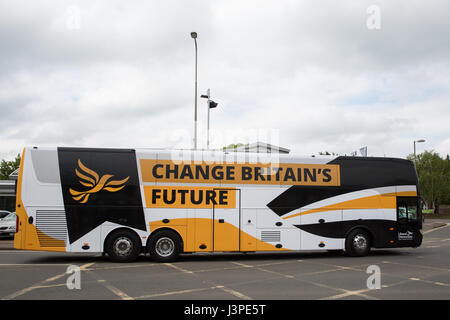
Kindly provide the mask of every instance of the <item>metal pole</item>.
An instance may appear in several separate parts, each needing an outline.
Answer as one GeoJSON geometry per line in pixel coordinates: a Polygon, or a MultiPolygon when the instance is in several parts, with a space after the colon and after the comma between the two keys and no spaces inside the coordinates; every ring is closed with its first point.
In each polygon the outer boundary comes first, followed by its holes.
{"type": "Polygon", "coordinates": [[[195,46],[195,115],[194,122],[195,120],[194,139],[194,148],[196,151],[197,147],[197,45],[196,38],[194,38],[195,46]]]}
{"type": "Polygon", "coordinates": [[[424,139],[420,139],[418,140],[414,140],[414,163],[416,160],[416,142],[419,143],[425,142],[425,141],[424,139]]]}
{"type": "Polygon", "coordinates": [[[416,141],[414,141],[414,161],[416,161],[416,141]]]}
{"type": "Polygon", "coordinates": [[[210,115],[210,108],[209,104],[210,100],[210,90],[208,87],[207,94],[208,98],[207,103],[207,112],[208,110],[207,115],[207,150],[209,150],[209,131],[210,115]]]}

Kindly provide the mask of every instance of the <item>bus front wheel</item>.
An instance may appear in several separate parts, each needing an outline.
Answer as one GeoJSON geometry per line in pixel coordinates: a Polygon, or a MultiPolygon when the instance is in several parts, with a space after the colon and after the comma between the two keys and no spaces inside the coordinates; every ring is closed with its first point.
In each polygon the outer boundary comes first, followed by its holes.
{"type": "Polygon", "coordinates": [[[148,244],[148,251],[152,259],[162,262],[168,262],[173,261],[177,259],[181,251],[181,242],[177,234],[169,230],[163,230],[155,232],[157,233],[152,236],[148,244]]]}
{"type": "Polygon", "coordinates": [[[108,255],[112,261],[119,262],[131,262],[135,260],[139,256],[141,249],[140,239],[138,237],[135,233],[129,230],[121,230],[110,235],[106,241],[105,246],[105,250],[108,255]]]}
{"type": "Polygon", "coordinates": [[[350,232],[346,238],[345,247],[346,252],[350,256],[364,256],[368,254],[370,250],[370,242],[371,242],[369,234],[365,231],[361,229],[357,229],[350,232]]]}

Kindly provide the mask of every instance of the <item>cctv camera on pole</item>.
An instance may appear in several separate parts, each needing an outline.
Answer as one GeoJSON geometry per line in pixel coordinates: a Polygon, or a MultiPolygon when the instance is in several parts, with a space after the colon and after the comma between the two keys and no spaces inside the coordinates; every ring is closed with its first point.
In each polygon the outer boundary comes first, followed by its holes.
{"type": "Polygon", "coordinates": [[[215,101],[210,100],[210,90],[208,87],[207,94],[205,95],[201,95],[201,98],[206,98],[207,100],[207,107],[208,111],[207,120],[207,148],[209,151],[209,132],[210,114],[210,109],[212,108],[216,108],[218,104],[219,103],[213,102],[215,101]]]}

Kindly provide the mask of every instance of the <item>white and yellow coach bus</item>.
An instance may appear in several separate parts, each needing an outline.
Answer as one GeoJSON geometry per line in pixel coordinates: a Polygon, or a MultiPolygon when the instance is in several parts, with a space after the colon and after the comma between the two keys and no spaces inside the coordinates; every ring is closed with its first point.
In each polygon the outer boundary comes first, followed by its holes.
{"type": "Polygon", "coordinates": [[[342,250],[351,256],[363,256],[372,248],[418,247],[422,241],[422,226],[421,213],[418,203],[418,183],[414,163],[403,159],[367,157],[296,157],[289,155],[277,155],[277,161],[260,161],[265,154],[258,154],[215,151],[178,151],[148,149],[42,148],[24,148],[17,185],[17,225],[14,243],[16,249],[70,252],[105,253],[114,261],[132,261],[142,253],[148,253],[156,261],[172,261],[182,253],[205,252],[243,252],[321,250],[342,250]]]}

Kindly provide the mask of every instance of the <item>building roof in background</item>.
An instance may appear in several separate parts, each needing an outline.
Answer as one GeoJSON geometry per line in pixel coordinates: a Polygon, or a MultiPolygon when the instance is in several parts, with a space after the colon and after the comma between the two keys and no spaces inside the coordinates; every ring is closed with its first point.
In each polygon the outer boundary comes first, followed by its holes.
{"type": "Polygon", "coordinates": [[[15,196],[15,181],[11,180],[0,180],[0,196],[15,196]]]}
{"type": "Polygon", "coordinates": [[[234,148],[224,148],[225,151],[246,152],[268,153],[279,153],[288,154],[291,150],[283,147],[277,146],[262,142],[254,142],[256,143],[251,143],[247,144],[234,148]]]}
{"type": "Polygon", "coordinates": [[[17,180],[18,178],[18,176],[19,168],[15,170],[9,175],[8,179],[11,180],[17,180]]]}

